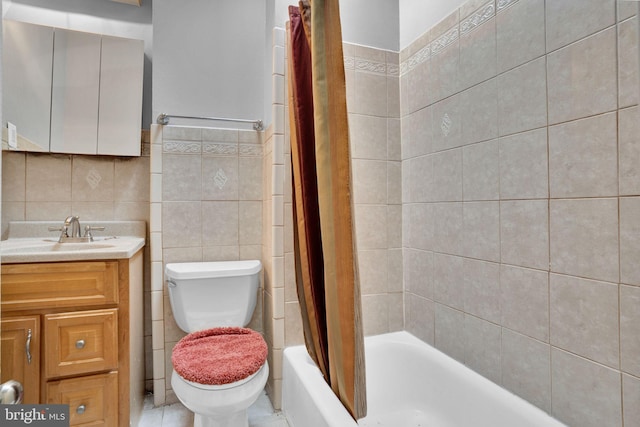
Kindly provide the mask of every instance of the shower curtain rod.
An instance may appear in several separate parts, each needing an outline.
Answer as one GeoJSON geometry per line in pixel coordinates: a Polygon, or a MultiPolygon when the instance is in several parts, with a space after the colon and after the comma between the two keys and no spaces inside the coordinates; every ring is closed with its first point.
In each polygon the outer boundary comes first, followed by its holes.
{"type": "Polygon", "coordinates": [[[236,119],[232,118],[210,117],[189,116],[175,115],[171,115],[164,113],[160,113],[157,118],[157,124],[168,125],[170,118],[195,119],[234,122],[245,123],[249,123],[253,124],[253,129],[257,131],[261,131],[264,129],[262,120],[236,119]]]}

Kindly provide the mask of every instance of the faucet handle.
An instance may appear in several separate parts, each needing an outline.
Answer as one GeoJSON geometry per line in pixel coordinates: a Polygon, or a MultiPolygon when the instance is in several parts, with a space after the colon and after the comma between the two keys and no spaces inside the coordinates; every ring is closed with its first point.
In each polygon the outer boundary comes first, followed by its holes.
{"type": "Polygon", "coordinates": [[[59,227],[48,226],[48,230],[51,231],[57,231],[61,232],[60,236],[58,241],[61,243],[64,239],[69,237],[68,234],[68,227],[66,224],[59,227]]]}
{"type": "Polygon", "coordinates": [[[84,237],[87,238],[89,238],[90,241],[93,241],[93,237],[91,231],[95,230],[96,231],[101,231],[105,230],[105,227],[103,226],[96,226],[86,225],[85,228],[85,233],[84,237]]]}

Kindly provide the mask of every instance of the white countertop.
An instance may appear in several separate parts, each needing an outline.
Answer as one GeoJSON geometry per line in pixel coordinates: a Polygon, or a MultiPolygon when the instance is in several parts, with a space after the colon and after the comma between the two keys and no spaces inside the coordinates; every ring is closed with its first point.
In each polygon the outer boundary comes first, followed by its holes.
{"type": "Polygon", "coordinates": [[[105,230],[94,237],[94,242],[72,243],[59,243],[55,232],[48,232],[48,225],[60,225],[60,223],[50,222],[35,222],[28,222],[10,223],[9,238],[0,242],[0,259],[3,264],[67,261],[80,261],[130,258],[145,245],[145,221],[120,221],[98,223],[86,222],[90,225],[105,225],[105,230]],[[125,233],[133,235],[124,235],[120,233],[125,233]],[[48,237],[38,237],[43,235],[48,237]]]}
{"type": "Polygon", "coordinates": [[[97,237],[94,242],[80,243],[58,243],[56,239],[26,238],[20,238],[10,239],[0,242],[0,255],[2,264],[15,263],[30,263],[43,262],[118,259],[129,259],[145,245],[145,239],[140,237],[122,236],[118,237],[97,237]]]}

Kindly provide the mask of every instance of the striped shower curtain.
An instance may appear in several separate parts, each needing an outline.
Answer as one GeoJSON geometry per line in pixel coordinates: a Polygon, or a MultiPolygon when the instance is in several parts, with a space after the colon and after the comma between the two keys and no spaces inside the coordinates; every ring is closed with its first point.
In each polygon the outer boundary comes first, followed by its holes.
{"type": "Polygon", "coordinates": [[[288,31],[289,103],[291,134],[295,258],[298,296],[301,310],[306,347],[334,392],[355,419],[365,417],[366,410],[365,370],[361,307],[352,208],[352,190],[343,52],[338,0],[301,0],[298,7],[290,6],[288,31]]]}

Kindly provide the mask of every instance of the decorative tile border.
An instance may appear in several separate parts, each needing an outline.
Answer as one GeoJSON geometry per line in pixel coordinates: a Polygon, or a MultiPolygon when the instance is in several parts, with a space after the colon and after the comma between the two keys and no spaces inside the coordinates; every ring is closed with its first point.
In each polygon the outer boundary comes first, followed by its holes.
{"type": "Polygon", "coordinates": [[[399,65],[368,60],[360,58],[355,58],[351,56],[344,56],[344,66],[345,70],[351,70],[385,76],[387,75],[392,76],[396,76],[400,75],[400,67],[399,65]]]}
{"type": "Polygon", "coordinates": [[[520,0],[497,0],[497,12],[499,12],[505,9],[518,2],[520,0]]]}
{"type": "Polygon", "coordinates": [[[447,47],[457,40],[458,40],[459,36],[459,30],[457,25],[450,29],[444,34],[432,42],[431,43],[431,51],[432,57],[442,52],[447,47]]]}
{"type": "Polygon", "coordinates": [[[404,75],[419,65],[431,59],[443,51],[460,37],[468,34],[495,16],[497,12],[510,6],[520,0],[498,0],[496,7],[493,0],[481,7],[474,13],[455,26],[451,28],[442,35],[424,47],[400,64],[399,69],[400,75],[404,75]]]}
{"type": "Polygon", "coordinates": [[[496,10],[495,5],[493,0],[490,1],[490,2],[484,5],[471,15],[460,23],[460,34],[465,35],[471,32],[490,19],[495,16],[496,10]]]}
{"type": "Polygon", "coordinates": [[[262,145],[258,144],[239,144],[239,155],[242,156],[248,156],[261,157],[263,153],[262,145]]]}
{"type": "Polygon", "coordinates": [[[357,58],[348,58],[344,57],[345,63],[344,61],[345,70],[353,70],[366,73],[380,75],[387,75],[388,71],[388,65],[384,63],[357,58]]]}
{"type": "Polygon", "coordinates": [[[361,71],[370,73],[375,74],[379,74],[386,75],[386,64],[357,58],[355,60],[355,67],[356,71],[361,71]]]}
{"type": "Polygon", "coordinates": [[[165,141],[163,145],[163,152],[168,153],[197,154],[201,153],[201,142],[169,141],[165,141]]]}
{"type": "Polygon", "coordinates": [[[400,66],[397,64],[387,64],[387,75],[390,76],[394,76],[396,77],[400,75],[400,66]]]}
{"type": "Polygon", "coordinates": [[[345,69],[350,70],[355,70],[355,59],[352,57],[346,57],[345,55],[344,60],[344,65],[345,69]]]}
{"type": "Polygon", "coordinates": [[[404,74],[419,65],[425,62],[431,58],[431,46],[432,45],[428,44],[405,61],[400,64],[400,75],[404,74]]]}
{"type": "Polygon", "coordinates": [[[238,143],[222,143],[204,142],[202,148],[203,154],[208,154],[224,156],[232,156],[238,154],[238,143]]]}

